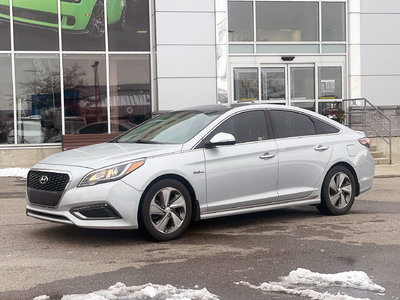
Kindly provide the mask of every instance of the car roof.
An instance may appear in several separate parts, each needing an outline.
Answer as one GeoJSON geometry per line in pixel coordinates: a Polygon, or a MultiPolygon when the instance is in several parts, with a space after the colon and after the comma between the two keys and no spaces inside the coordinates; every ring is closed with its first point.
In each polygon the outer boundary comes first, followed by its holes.
{"type": "Polygon", "coordinates": [[[259,108],[264,109],[274,109],[291,110],[295,110],[313,113],[311,111],[300,108],[292,106],[275,104],[254,103],[250,103],[234,103],[226,105],[221,104],[209,105],[205,105],[190,107],[177,110],[180,111],[193,111],[208,112],[219,111],[223,112],[231,110],[238,110],[255,109],[259,108]]]}
{"type": "Polygon", "coordinates": [[[306,114],[314,117],[329,123],[334,126],[339,127],[343,130],[345,126],[318,113],[309,110],[294,106],[276,104],[244,103],[235,103],[231,104],[225,105],[220,104],[212,105],[206,105],[191,107],[184,109],[178,111],[198,111],[207,113],[208,112],[212,112],[219,111],[224,115],[227,111],[232,112],[236,111],[237,112],[244,111],[250,109],[270,109],[279,110],[294,111],[306,114]]]}

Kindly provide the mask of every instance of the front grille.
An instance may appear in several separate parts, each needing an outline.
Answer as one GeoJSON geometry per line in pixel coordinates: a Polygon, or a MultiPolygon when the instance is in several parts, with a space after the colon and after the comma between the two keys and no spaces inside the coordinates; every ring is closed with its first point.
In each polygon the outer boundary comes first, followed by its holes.
{"type": "Polygon", "coordinates": [[[57,206],[66,187],[70,179],[69,175],[64,173],[59,173],[40,171],[29,171],[27,178],[27,189],[28,199],[30,203],[44,206],[53,207],[57,206]]]}
{"type": "Polygon", "coordinates": [[[36,21],[53,24],[58,24],[58,18],[57,14],[47,12],[28,9],[13,6],[13,13],[14,17],[17,17],[23,19],[36,21]]]}
{"type": "Polygon", "coordinates": [[[69,175],[64,173],[58,173],[38,171],[29,171],[27,178],[27,184],[28,188],[40,190],[53,191],[64,191],[65,188],[69,181],[69,175]],[[47,177],[47,180],[43,178],[43,177],[47,177]]]}

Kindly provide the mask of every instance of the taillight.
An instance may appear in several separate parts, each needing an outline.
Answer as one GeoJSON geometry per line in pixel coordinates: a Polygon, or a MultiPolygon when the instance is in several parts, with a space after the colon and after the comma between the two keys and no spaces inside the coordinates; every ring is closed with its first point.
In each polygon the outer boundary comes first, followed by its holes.
{"type": "Polygon", "coordinates": [[[368,148],[370,148],[371,142],[369,138],[365,137],[364,137],[362,138],[361,138],[357,141],[361,142],[359,143],[368,148]]]}

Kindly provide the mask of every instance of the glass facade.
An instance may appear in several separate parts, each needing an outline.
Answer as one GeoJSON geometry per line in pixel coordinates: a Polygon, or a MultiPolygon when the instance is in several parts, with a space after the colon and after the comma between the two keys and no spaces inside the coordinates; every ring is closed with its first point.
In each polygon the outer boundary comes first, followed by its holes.
{"type": "Polygon", "coordinates": [[[253,53],[257,54],[304,53],[346,53],[346,0],[330,1],[321,0],[299,1],[242,0],[240,1],[230,0],[228,4],[230,53],[253,53]]]}
{"type": "Polygon", "coordinates": [[[253,2],[229,2],[228,5],[230,19],[229,20],[229,41],[253,41],[253,2]]]}
{"type": "Polygon", "coordinates": [[[0,145],[18,145],[60,143],[62,134],[116,133],[125,131],[149,118],[151,114],[150,29],[149,0],[13,0],[10,8],[10,0],[0,0],[0,145]]]}
{"type": "Polygon", "coordinates": [[[12,85],[12,77],[11,54],[0,54],[0,114],[0,144],[4,144],[13,143],[12,139],[14,134],[14,111],[12,85]]]}
{"type": "Polygon", "coordinates": [[[14,134],[13,139],[17,138],[17,144],[34,144],[45,143],[57,136],[61,135],[61,112],[60,89],[60,67],[58,54],[16,54],[15,58],[16,92],[17,135],[14,134]]]}
{"type": "Polygon", "coordinates": [[[346,26],[345,7],[345,3],[329,2],[325,2],[327,3],[322,3],[322,41],[345,41],[346,37],[345,30],[346,26]]]}
{"type": "Polygon", "coordinates": [[[329,115],[335,110],[337,116],[341,110],[340,104],[346,93],[346,85],[345,76],[347,60],[346,13],[347,0],[301,0],[228,0],[228,17],[229,47],[231,70],[233,102],[248,101],[291,105],[329,115]]]}
{"type": "Polygon", "coordinates": [[[257,41],[276,42],[281,42],[286,41],[290,42],[307,41],[318,41],[318,2],[257,2],[256,7],[256,19],[257,41]]]}

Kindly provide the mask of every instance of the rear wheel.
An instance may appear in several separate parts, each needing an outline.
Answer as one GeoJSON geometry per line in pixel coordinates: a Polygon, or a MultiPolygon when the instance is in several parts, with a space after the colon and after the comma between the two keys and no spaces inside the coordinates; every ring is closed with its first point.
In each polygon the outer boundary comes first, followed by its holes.
{"type": "Polygon", "coordinates": [[[139,229],[144,232],[146,236],[154,240],[161,241],[171,240],[180,236],[187,228],[191,220],[192,206],[190,195],[185,186],[179,181],[171,179],[166,179],[158,182],[149,189],[144,197],[139,209],[139,229]]]}
{"type": "Polygon", "coordinates": [[[356,188],[354,176],[352,174],[346,167],[340,166],[336,166],[329,171],[326,176],[322,186],[321,197],[321,204],[316,207],[323,213],[333,215],[340,215],[345,214],[349,211],[353,204],[355,197],[356,188]]]}

